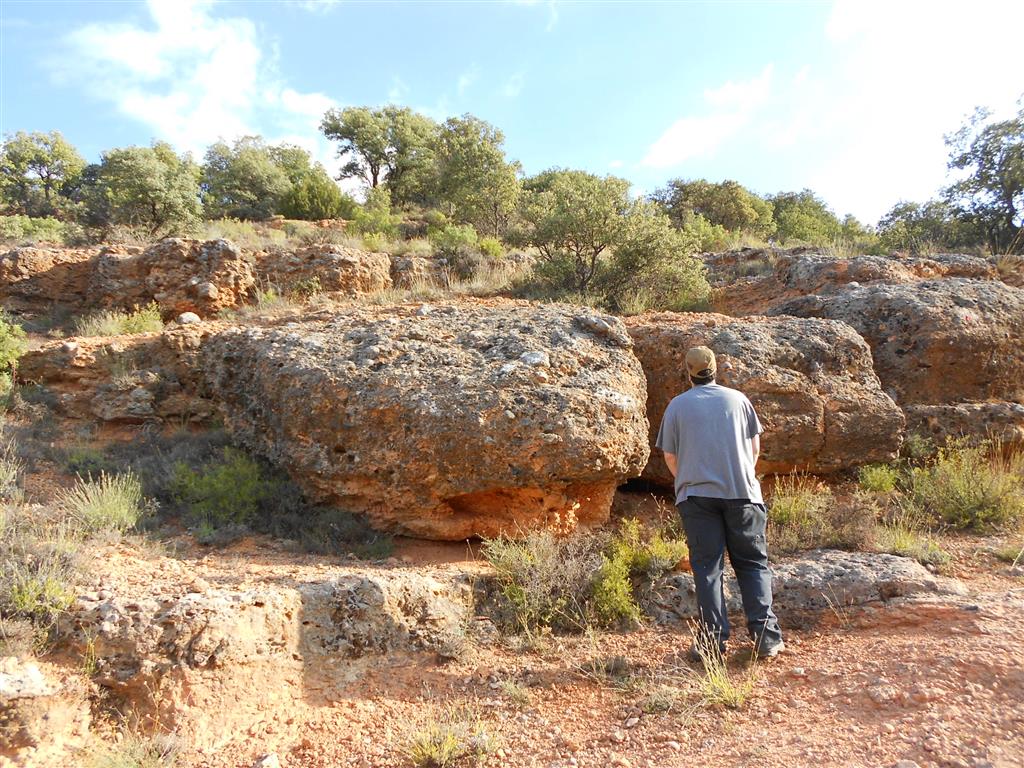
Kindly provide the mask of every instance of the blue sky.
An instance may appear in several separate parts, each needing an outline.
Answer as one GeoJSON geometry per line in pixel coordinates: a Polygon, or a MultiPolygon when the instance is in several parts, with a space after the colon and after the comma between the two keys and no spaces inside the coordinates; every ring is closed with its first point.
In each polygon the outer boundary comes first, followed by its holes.
{"type": "Polygon", "coordinates": [[[872,223],[899,199],[925,199],[946,181],[943,134],[955,129],[976,104],[1009,113],[1024,92],[1019,36],[1024,24],[1024,3],[839,0],[835,2],[573,2],[544,0],[501,2],[276,2],[165,0],[131,2],[0,0],[0,131],[59,129],[92,161],[106,148],[163,139],[200,157],[208,143],[249,133],[302,144],[330,167],[338,166],[331,146],[316,130],[326,108],[392,102],[413,107],[438,119],[470,111],[504,130],[507,152],[531,174],[556,165],[620,175],[632,181],[637,192],[650,192],[673,177],[733,178],[762,193],[811,187],[836,209],[872,223]]]}

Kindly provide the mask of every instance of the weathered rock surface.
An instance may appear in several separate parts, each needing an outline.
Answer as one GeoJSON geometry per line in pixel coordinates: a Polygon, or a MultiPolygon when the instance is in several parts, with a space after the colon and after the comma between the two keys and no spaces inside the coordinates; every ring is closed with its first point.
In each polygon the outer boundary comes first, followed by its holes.
{"type": "Polygon", "coordinates": [[[185,312],[192,312],[204,318],[215,316],[219,311],[240,305],[256,282],[251,261],[237,246],[226,240],[197,241],[179,238],[165,238],[139,254],[106,249],[97,256],[90,277],[89,292],[93,302],[100,306],[129,308],[155,301],[165,316],[175,317],[185,312]]]}
{"type": "Polygon", "coordinates": [[[0,297],[9,308],[20,309],[57,302],[73,308],[87,303],[89,276],[98,251],[94,249],[80,249],[21,247],[0,255],[0,297]]]}
{"type": "Polygon", "coordinates": [[[194,323],[166,329],[162,332],[107,338],[80,338],[49,342],[25,354],[20,360],[18,374],[22,382],[44,386],[56,395],[58,409],[66,416],[86,419],[97,418],[104,421],[135,422],[169,418],[203,421],[214,412],[214,404],[202,395],[202,373],[198,358],[200,347],[209,336],[225,326],[215,324],[194,323]]]}
{"type": "Polygon", "coordinates": [[[907,418],[907,431],[931,438],[936,446],[941,446],[950,438],[965,438],[971,443],[989,439],[1008,444],[1024,444],[1024,405],[1005,401],[956,403],[945,405],[909,405],[904,408],[907,418]]]}
{"type": "Polygon", "coordinates": [[[94,655],[96,667],[93,679],[148,722],[186,734],[195,747],[211,746],[267,715],[305,700],[317,700],[322,686],[330,693],[373,665],[392,663],[398,655],[426,651],[446,655],[459,652],[472,611],[472,591],[467,578],[454,572],[414,573],[395,570],[341,572],[328,580],[245,589],[183,586],[172,592],[165,586],[123,596],[102,591],[82,594],[62,621],[58,634],[64,650],[94,655]]]}
{"type": "MultiPolygon", "coordinates": [[[[773,606],[778,614],[826,611],[837,605],[839,609],[887,601],[897,598],[929,594],[958,596],[966,594],[966,588],[959,581],[935,576],[914,560],[887,554],[846,552],[833,550],[814,550],[797,559],[785,560],[772,565],[773,606]]],[[[658,622],[668,624],[687,621],[697,616],[698,612],[692,574],[677,573],[667,577],[652,590],[646,609],[658,622]]],[[[727,603],[730,613],[743,613],[739,589],[731,569],[727,568],[725,587],[727,603]]]]}
{"type": "Polygon", "coordinates": [[[203,351],[211,392],[222,403],[227,426],[240,441],[284,466],[312,499],[366,514],[378,528],[429,538],[457,540],[548,526],[566,529],[605,521],[616,485],[639,474],[648,457],[644,377],[621,322],[566,306],[464,301],[429,307],[351,308],[274,328],[235,329],[212,338],[203,351]]]}
{"type": "Polygon", "coordinates": [[[793,299],[774,309],[770,314],[829,318],[849,323],[866,339],[872,350],[875,370],[884,387],[901,404],[940,404],[966,400],[983,401],[992,399],[1014,401],[1024,397],[1021,372],[1024,361],[1024,291],[997,281],[949,278],[905,284],[848,285],[839,292],[793,299]]]}
{"type": "Polygon", "coordinates": [[[392,286],[391,258],[385,253],[373,253],[330,244],[318,244],[292,251],[276,250],[260,255],[257,259],[257,271],[261,279],[287,291],[308,289],[314,285],[325,292],[338,293],[353,296],[387,289],[392,286]]]}
{"type": "Polygon", "coordinates": [[[100,249],[18,248],[0,256],[0,299],[15,309],[44,309],[52,303],[78,311],[93,308],[130,308],[156,301],[165,317],[175,317],[184,312],[193,312],[203,317],[211,317],[221,310],[242,304],[255,282],[250,260],[233,244],[226,240],[198,241],[169,237],[145,249],[126,246],[106,246],[100,249]]]}
{"type": "Polygon", "coordinates": [[[391,278],[396,288],[409,289],[419,284],[434,284],[443,285],[446,279],[445,270],[445,265],[441,260],[427,257],[413,255],[391,256],[391,278]]]}
{"type": "Polygon", "coordinates": [[[789,249],[748,249],[704,256],[712,283],[716,286],[715,310],[734,315],[765,314],[787,301],[810,294],[832,294],[853,283],[858,285],[880,283],[905,284],[926,280],[960,277],[983,280],[1001,281],[1019,286],[1024,267],[1007,262],[1001,268],[994,260],[963,254],[938,254],[927,257],[864,255],[840,258],[805,248],[789,249]]]}
{"type": "Polygon", "coordinates": [[[39,766],[44,768],[67,765],[67,753],[70,748],[82,745],[87,737],[90,720],[89,707],[82,690],[72,690],[64,680],[53,677],[35,662],[12,657],[2,657],[0,661],[0,766],[39,766]]]}
{"type": "Polygon", "coordinates": [[[707,345],[718,355],[719,382],[744,392],[752,402],[767,432],[762,437],[762,453],[758,469],[767,472],[805,471],[827,473],[866,463],[891,460],[900,447],[905,417],[883,391],[872,369],[871,353],[864,341],[845,323],[782,317],[731,318],[723,315],[662,313],[629,318],[626,322],[648,381],[647,410],[651,424],[652,457],[643,477],[668,486],[672,481],[659,452],[653,449],[662,414],[672,398],[689,388],[684,360],[689,347],[707,345]]]}

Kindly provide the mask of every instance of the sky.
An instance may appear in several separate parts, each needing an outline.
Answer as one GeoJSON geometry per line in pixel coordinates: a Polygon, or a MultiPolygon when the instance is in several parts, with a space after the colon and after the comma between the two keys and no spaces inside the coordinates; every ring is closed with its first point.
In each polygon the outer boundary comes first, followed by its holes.
{"type": "Polygon", "coordinates": [[[209,143],[255,134],[304,146],[330,169],[338,169],[335,147],[317,131],[326,109],[358,105],[404,104],[439,120],[471,112],[503,130],[506,152],[532,174],[556,166],[627,177],[636,194],[648,194],[674,178],[733,179],[762,194],[810,187],[837,211],[873,223],[899,200],[929,199],[947,182],[945,135],[957,129],[977,105],[1004,116],[1015,112],[1024,91],[1019,35],[1024,26],[1024,2],[1004,1],[837,0],[833,2],[570,2],[566,0],[519,0],[484,2],[360,2],[353,0],[103,0],[0,0],[0,132],[59,130],[92,162],[106,149],[165,140],[200,159],[209,143]]]}

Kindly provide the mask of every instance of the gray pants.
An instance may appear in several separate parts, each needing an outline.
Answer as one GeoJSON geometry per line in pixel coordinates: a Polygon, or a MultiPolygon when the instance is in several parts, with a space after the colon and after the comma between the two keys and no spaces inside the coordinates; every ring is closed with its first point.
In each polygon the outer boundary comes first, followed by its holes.
{"type": "Polygon", "coordinates": [[[772,600],[771,575],[768,566],[765,534],[767,515],[764,505],[745,499],[725,499],[691,496],[678,505],[688,543],[697,599],[702,622],[711,634],[724,644],[729,638],[730,631],[723,586],[724,555],[727,551],[739,585],[749,634],[759,647],[770,647],[782,639],[778,621],[771,607],[772,600]]]}

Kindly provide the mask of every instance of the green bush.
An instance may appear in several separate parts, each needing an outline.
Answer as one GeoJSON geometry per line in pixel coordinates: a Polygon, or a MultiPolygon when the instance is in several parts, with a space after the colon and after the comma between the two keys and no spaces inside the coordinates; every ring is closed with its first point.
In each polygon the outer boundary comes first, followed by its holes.
{"type": "Polygon", "coordinates": [[[386,235],[379,233],[369,233],[362,236],[361,244],[363,249],[375,253],[388,251],[389,241],[386,235]]]}
{"type": "Polygon", "coordinates": [[[377,187],[369,191],[366,202],[355,211],[351,228],[356,234],[378,234],[388,238],[397,238],[401,216],[392,213],[389,191],[382,187],[377,187]]]}
{"type": "MultiPolygon", "coordinates": [[[[26,242],[48,241],[58,243],[65,243],[66,225],[57,219],[50,217],[43,217],[37,218],[21,215],[11,215],[9,216],[0,216],[0,240],[16,242],[26,242]]],[[[81,235],[73,226],[71,234],[81,235]]]]}
{"type": "Polygon", "coordinates": [[[859,484],[863,490],[878,493],[889,493],[895,490],[900,474],[898,469],[889,465],[875,464],[860,467],[858,473],[859,484]]]}
{"type": "Polygon", "coordinates": [[[138,334],[161,331],[164,327],[159,307],[154,301],[142,308],[137,307],[131,311],[111,310],[103,311],[79,318],[75,321],[75,335],[86,337],[97,337],[138,334]]]}
{"type": "Polygon", "coordinates": [[[502,258],[505,253],[505,249],[501,241],[496,238],[490,237],[484,237],[479,240],[477,246],[483,255],[492,260],[497,260],[502,258]]]}
{"type": "Polygon", "coordinates": [[[477,249],[479,239],[476,231],[472,225],[468,224],[462,225],[448,224],[442,228],[431,230],[428,236],[440,254],[446,256],[451,256],[457,253],[462,249],[477,249]]]}
{"type": "Polygon", "coordinates": [[[455,768],[460,765],[480,764],[497,748],[493,737],[489,734],[479,716],[465,709],[448,708],[413,731],[408,740],[405,751],[412,765],[418,768],[455,768]]]}
{"type": "Polygon", "coordinates": [[[930,462],[910,470],[908,500],[918,515],[956,528],[983,532],[1008,528],[1024,520],[1024,452],[1017,451],[1005,456],[1000,446],[985,444],[971,446],[962,441],[949,441],[930,462]]]}
{"type": "Polygon", "coordinates": [[[0,372],[9,373],[15,368],[18,360],[28,349],[25,331],[20,326],[13,322],[4,311],[0,309],[0,372]]]}
{"type": "Polygon", "coordinates": [[[122,475],[109,475],[102,472],[96,480],[79,478],[74,487],[58,494],[58,503],[81,528],[89,532],[109,530],[124,532],[136,526],[144,513],[143,497],[141,483],[135,475],[130,472],[122,475]]]}
{"type": "Polygon", "coordinates": [[[580,532],[561,538],[549,531],[533,531],[519,540],[500,538],[486,541],[482,552],[495,569],[500,591],[519,625],[528,631],[541,627],[580,632],[594,622],[605,627],[638,621],[641,613],[637,600],[637,588],[654,581],[687,555],[686,543],[659,532],[645,540],[637,520],[625,520],[614,535],[580,532]]]}
{"type": "Polygon", "coordinates": [[[225,239],[230,240],[244,250],[265,250],[274,246],[282,246],[286,244],[289,236],[287,227],[283,230],[273,228],[264,223],[240,220],[231,218],[222,218],[203,222],[200,238],[205,239],[225,239]]]}
{"type": "Polygon", "coordinates": [[[198,524],[206,524],[216,528],[233,524],[246,524],[257,515],[262,505],[277,492],[279,481],[275,478],[269,477],[258,462],[237,448],[225,447],[219,461],[198,471],[181,462],[175,469],[172,491],[179,501],[187,505],[191,519],[198,524]]]}

